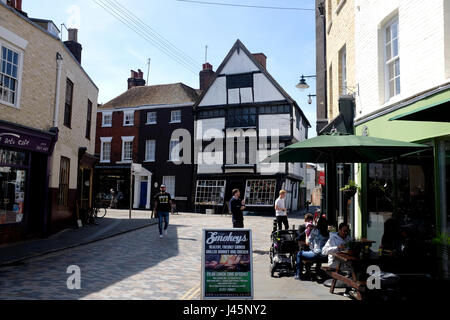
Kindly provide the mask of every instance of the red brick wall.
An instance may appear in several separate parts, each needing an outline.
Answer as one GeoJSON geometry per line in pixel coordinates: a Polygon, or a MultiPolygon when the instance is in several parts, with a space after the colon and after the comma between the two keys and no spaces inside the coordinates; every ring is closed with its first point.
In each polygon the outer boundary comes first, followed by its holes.
{"type": "Polygon", "coordinates": [[[101,137],[113,137],[111,147],[111,164],[121,161],[122,153],[122,141],[121,137],[126,136],[134,136],[135,138],[133,142],[133,151],[134,159],[132,160],[137,160],[138,149],[138,145],[139,139],[138,140],[139,124],[140,120],[138,111],[135,112],[134,117],[134,127],[123,127],[124,114],[121,110],[116,112],[113,112],[112,121],[112,128],[102,128],[102,113],[98,113],[97,116],[96,144],[95,151],[96,154],[100,155],[101,147],[101,137]]]}

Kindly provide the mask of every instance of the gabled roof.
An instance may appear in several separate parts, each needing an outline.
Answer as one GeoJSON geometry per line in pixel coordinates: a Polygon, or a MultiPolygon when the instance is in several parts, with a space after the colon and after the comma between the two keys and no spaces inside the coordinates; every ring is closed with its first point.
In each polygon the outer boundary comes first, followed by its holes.
{"type": "Polygon", "coordinates": [[[114,109],[119,108],[135,107],[147,105],[170,105],[188,103],[194,103],[198,98],[198,91],[182,83],[175,83],[173,84],[169,84],[149,86],[133,87],[117,97],[101,106],[99,109],[114,108],[114,109]]]}
{"type": "Polygon", "coordinates": [[[215,73],[215,76],[208,87],[202,93],[195,104],[193,108],[197,108],[208,91],[211,86],[212,86],[227,64],[233,55],[236,50],[242,50],[251,60],[257,67],[268,79],[279,91],[289,103],[295,105],[300,112],[303,118],[305,119],[308,126],[311,127],[310,123],[301,109],[296,102],[281,86],[261,64],[257,61],[253,55],[238,38],[237,40],[215,73]]]}

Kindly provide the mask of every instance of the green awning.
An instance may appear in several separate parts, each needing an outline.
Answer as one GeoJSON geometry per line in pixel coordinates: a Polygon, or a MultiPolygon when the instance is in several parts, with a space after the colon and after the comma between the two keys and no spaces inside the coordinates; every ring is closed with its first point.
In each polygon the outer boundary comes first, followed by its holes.
{"type": "Polygon", "coordinates": [[[401,114],[388,120],[390,121],[398,120],[407,121],[412,121],[435,122],[450,122],[450,99],[448,99],[443,101],[428,105],[403,114],[401,114]]]}

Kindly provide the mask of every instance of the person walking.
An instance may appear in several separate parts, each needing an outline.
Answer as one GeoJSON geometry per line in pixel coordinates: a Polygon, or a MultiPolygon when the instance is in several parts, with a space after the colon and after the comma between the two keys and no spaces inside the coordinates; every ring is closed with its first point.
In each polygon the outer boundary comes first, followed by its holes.
{"type": "Polygon", "coordinates": [[[155,208],[154,211],[157,212],[158,218],[158,222],[160,238],[163,238],[163,229],[166,237],[168,234],[169,218],[172,205],[172,200],[170,194],[166,192],[166,185],[161,185],[160,189],[160,193],[156,194],[154,198],[155,204],[154,203],[155,208]],[[163,222],[164,224],[164,230],[163,227],[163,222]]]}
{"type": "Polygon", "coordinates": [[[244,228],[244,221],[243,212],[245,209],[245,200],[241,200],[240,197],[240,190],[235,188],[232,192],[233,197],[231,198],[230,203],[230,209],[232,213],[232,216],[233,228],[244,228]]]}
{"type": "Polygon", "coordinates": [[[110,207],[111,209],[115,209],[116,207],[117,200],[116,198],[114,189],[111,188],[110,191],[111,200],[110,203],[110,207]]]}
{"type": "Polygon", "coordinates": [[[289,228],[286,205],[285,204],[285,200],[287,192],[288,191],[282,190],[281,190],[279,194],[279,197],[275,202],[276,217],[278,225],[278,229],[282,231],[282,227],[284,224],[285,230],[286,230],[290,229],[289,228]]]}

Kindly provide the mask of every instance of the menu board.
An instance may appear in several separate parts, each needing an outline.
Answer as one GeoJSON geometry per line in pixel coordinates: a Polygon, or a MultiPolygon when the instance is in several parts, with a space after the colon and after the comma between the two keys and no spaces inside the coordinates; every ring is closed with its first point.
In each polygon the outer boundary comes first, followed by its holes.
{"type": "Polygon", "coordinates": [[[250,229],[204,229],[202,241],[202,295],[203,299],[253,299],[253,270],[252,247],[252,234],[250,229]]]}

